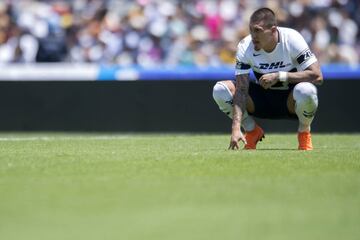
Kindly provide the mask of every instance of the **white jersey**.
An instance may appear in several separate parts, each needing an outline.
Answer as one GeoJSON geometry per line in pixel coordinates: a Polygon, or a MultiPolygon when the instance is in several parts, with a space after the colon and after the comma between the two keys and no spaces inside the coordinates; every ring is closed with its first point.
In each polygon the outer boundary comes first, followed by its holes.
{"type": "MultiPolygon", "coordinates": [[[[252,68],[256,78],[255,83],[259,84],[258,80],[263,74],[281,71],[291,72],[302,71],[304,70],[317,61],[316,57],[311,51],[307,43],[298,31],[289,28],[277,27],[279,35],[279,39],[277,45],[273,51],[269,53],[264,51],[263,49],[256,51],[252,42],[251,34],[249,35],[239,42],[236,57],[236,75],[244,74],[248,74],[252,68]]],[[[278,82],[270,89],[288,89],[287,83],[278,82]]]]}

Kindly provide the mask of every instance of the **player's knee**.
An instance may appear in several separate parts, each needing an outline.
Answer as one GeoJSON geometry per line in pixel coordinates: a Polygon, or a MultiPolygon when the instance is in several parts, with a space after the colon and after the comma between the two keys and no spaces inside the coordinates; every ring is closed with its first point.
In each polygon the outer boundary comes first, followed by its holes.
{"type": "Polygon", "coordinates": [[[217,82],[213,88],[213,97],[215,101],[219,107],[221,111],[222,111],[230,117],[231,117],[232,110],[233,96],[230,90],[227,85],[223,82],[217,82]]]}
{"type": "Polygon", "coordinates": [[[317,90],[315,86],[311,83],[305,82],[301,82],[303,83],[298,83],[294,88],[293,94],[295,101],[295,111],[298,117],[301,124],[305,126],[309,126],[311,123],[315,115],[318,105],[317,90]]]}
{"type": "Polygon", "coordinates": [[[227,85],[222,82],[218,82],[214,85],[213,90],[213,96],[214,100],[218,103],[219,101],[223,102],[224,101],[231,101],[233,97],[230,91],[227,86],[227,85]]]}
{"type": "Polygon", "coordinates": [[[303,82],[299,83],[294,87],[293,94],[294,99],[296,102],[309,101],[317,101],[317,91],[316,87],[312,83],[306,82],[303,82]]]}

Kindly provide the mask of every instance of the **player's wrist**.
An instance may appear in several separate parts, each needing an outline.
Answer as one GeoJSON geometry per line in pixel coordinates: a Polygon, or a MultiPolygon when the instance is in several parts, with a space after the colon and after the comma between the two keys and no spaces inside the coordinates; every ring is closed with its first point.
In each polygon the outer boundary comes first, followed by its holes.
{"type": "Polygon", "coordinates": [[[240,130],[241,126],[241,125],[240,121],[234,121],[232,125],[232,131],[236,131],[240,130]]]}
{"type": "Polygon", "coordinates": [[[284,82],[288,82],[288,72],[281,71],[277,72],[279,73],[278,78],[279,82],[286,83],[284,82]]]}
{"type": "Polygon", "coordinates": [[[239,131],[241,128],[241,120],[239,120],[235,118],[234,117],[232,124],[232,129],[233,133],[235,131],[239,131]]]}

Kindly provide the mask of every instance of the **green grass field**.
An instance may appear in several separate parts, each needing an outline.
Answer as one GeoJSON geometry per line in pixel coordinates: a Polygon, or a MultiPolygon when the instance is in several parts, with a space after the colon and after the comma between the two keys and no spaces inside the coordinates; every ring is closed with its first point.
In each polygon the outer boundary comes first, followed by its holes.
{"type": "Polygon", "coordinates": [[[167,240],[272,239],[276,240],[313,239],[360,239],[360,135],[313,135],[314,151],[310,152],[297,151],[296,135],[269,134],[256,151],[227,151],[229,135],[171,135],[37,134],[8,134],[2,133],[0,139],[0,239],[9,240],[19,239],[34,240],[80,240],[118,239],[129,240],[167,240]]]}

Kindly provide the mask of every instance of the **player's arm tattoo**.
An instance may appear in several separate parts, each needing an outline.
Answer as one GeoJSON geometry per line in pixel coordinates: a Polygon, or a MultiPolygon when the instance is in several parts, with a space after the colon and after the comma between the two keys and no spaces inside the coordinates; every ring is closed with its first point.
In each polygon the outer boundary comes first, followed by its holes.
{"type": "Polygon", "coordinates": [[[249,86],[249,76],[248,74],[244,74],[242,75],[237,75],[236,78],[236,88],[233,100],[234,109],[233,114],[233,127],[237,127],[240,125],[243,114],[245,112],[249,86]]]}

